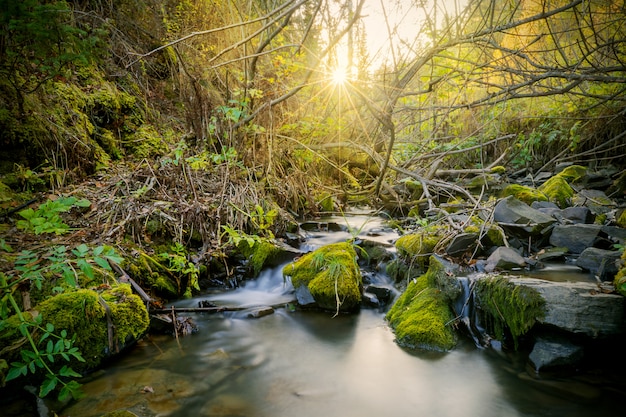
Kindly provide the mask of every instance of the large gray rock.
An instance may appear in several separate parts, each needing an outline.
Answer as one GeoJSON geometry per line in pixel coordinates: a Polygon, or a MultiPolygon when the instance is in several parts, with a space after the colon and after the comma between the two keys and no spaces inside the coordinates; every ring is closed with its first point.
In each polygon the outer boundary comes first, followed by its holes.
{"type": "Polygon", "coordinates": [[[577,266],[598,276],[602,280],[612,280],[618,271],[618,262],[621,256],[621,252],[590,247],[584,250],[576,261],[577,266]]]}
{"type": "Polygon", "coordinates": [[[554,326],[562,330],[576,334],[582,334],[594,338],[623,334],[625,330],[625,323],[624,310],[625,304],[623,296],[616,294],[607,294],[600,291],[596,283],[592,282],[554,282],[531,278],[518,277],[510,279],[514,284],[528,286],[538,291],[545,301],[546,314],[540,323],[554,326]]]}
{"type": "Polygon", "coordinates": [[[599,237],[602,230],[602,226],[593,224],[575,224],[573,225],[558,225],[553,230],[549,241],[551,245],[558,247],[567,247],[571,253],[580,254],[588,247],[592,247],[599,237]]]}
{"type": "Polygon", "coordinates": [[[499,247],[487,258],[485,269],[488,272],[492,272],[497,269],[502,270],[509,270],[519,268],[526,266],[526,261],[521,255],[511,248],[505,247],[499,247]]]}
{"type": "Polygon", "coordinates": [[[551,225],[556,221],[554,218],[535,209],[511,196],[500,200],[496,205],[494,209],[494,220],[499,223],[504,227],[508,229],[513,229],[528,234],[541,234],[551,225]]]}

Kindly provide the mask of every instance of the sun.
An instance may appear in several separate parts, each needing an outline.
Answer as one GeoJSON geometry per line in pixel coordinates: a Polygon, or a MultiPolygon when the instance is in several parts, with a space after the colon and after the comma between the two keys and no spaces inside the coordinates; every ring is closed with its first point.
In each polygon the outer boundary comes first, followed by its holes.
{"type": "Polygon", "coordinates": [[[332,82],[336,85],[340,85],[344,84],[347,80],[347,73],[346,68],[342,67],[338,67],[333,70],[332,69],[331,76],[332,82]]]}

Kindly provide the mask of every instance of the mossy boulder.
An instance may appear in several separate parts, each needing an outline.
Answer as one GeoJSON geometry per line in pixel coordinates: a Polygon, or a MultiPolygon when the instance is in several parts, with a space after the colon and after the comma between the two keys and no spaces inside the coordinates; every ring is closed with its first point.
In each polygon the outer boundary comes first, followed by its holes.
{"type": "Polygon", "coordinates": [[[435,226],[428,226],[414,233],[401,236],[396,242],[395,245],[399,255],[403,260],[418,268],[421,268],[422,272],[427,270],[430,256],[434,251],[437,245],[443,237],[443,229],[435,226]]]}
{"type": "Polygon", "coordinates": [[[539,187],[538,190],[545,194],[548,198],[548,200],[557,204],[562,209],[570,206],[571,205],[570,201],[574,195],[574,191],[565,178],[559,174],[551,178],[539,187]]]}
{"type": "Polygon", "coordinates": [[[296,290],[304,286],[310,293],[318,307],[327,310],[349,312],[356,310],[360,307],[362,296],[362,277],[357,261],[357,254],[353,245],[349,242],[343,242],[324,246],[301,257],[283,268],[283,275],[290,278],[293,285],[296,290]]]}
{"type": "Polygon", "coordinates": [[[536,189],[526,186],[515,184],[510,184],[503,189],[502,193],[502,197],[512,196],[521,201],[529,205],[536,201],[548,201],[548,197],[542,192],[536,189]]]}
{"type": "MultiPolygon", "coordinates": [[[[85,359],[85,363],[76,362],[71,364],[72,368],[79,371],[84,371],[96,368],[105,358],[109,357],[136,340],[148,329],[149,319],[146,308],[139,297],[131,292],[130,286],[126,284],[121,284],[101,292],[88,289],[81,289],[56,295],[38,304],[35,309],[41,315],[43,323],[51,323],[57,331],[66,330],[69,336],[75,335],[74,346],[78,348],[85,359]],[[113,330],[113,340],[109,341],[107,319],[105,303],[108,307],[113,330]]],[[[6,335],[14,334],[18,338],[17,327],[20,321],[13,317],[6,321],[6,335]]],[[[3,336],[4,341],[8,345],[16,341],[7,339],[3,336]]]]}
{"type": "Polygon", "coordinates": [[[488,331],[497,339],[504,342],[510,334],[515,348],[517,350],[519,338],[524,335],[540,320],[545,316],[545,301],[538,291],[530,287],[514,284],[507,277],[499,276],[492,276],[478,280],[474,288],[477,305],[483,322],[486,326],[488,331]]]}
{"type": "Polygon", "coordinates": [[[401,346],[413,349],[422,349],[440,351],[447,351],[453,348],[457,342],[457,336],[454,330],[454,314],[450,306],[452,300],[458,296],[459,287],[456,278],[450,276],[443,263],[439,258],[432,256],[428,271],[417,279],[412,280],[387,314],[386,318],[396,334],[396,342],[401,346]]]}
{"type": "Polygon", "coordinates": [[[587,168],[579,165],[570,165],[557,174],[570,183],[574,182],[578,182],[584,179],[588,172],[587,168]]]}
{"type": "Polygon", "coordinates": [[[247,259],[250,272],[256,277],[261,271],[264,266],[275,256],[282,252],[282,250],[268,239],[261,239],[250,241],[243,239],[238,244],[237,248],[246,259],[247,259]]]}

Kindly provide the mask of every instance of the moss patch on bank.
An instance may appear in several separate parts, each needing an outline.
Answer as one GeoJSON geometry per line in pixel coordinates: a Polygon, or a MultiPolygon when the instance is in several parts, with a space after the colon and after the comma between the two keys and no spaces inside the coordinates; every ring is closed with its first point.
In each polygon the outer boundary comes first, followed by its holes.
{"type": "Polygon", "coordinates": [[[360,307],[362,295],[362,277],[357,261],[357,255],[353,245],[349,242],[343,242],[324,246],[310,253],[287,265],[283,269],[283,275],[291,279],[294,289],[305,285],[318,306],[322,309],[347,312],[356,310],[360,307]]]}

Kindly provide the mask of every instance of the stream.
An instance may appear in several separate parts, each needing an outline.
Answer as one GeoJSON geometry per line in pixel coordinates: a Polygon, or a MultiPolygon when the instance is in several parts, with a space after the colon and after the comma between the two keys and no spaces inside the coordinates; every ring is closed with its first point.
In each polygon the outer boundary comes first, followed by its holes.
{"type": "MultiPolygon", "coordinates": [[[[450,353],[409,352],[394,344],[394,335],[384,320],[384,311],[364,308],[357,314],[332,317],[332,313],[300,310],[290,307],[295,295],[291,284],[283,281],[281,267],[264,270],[259,277],[234,290],[208,294],[174,303],[178,307],[196,307],[199,301],[208,300],[219,305],[254,307],[270,305],[286,305],[265,317],[247,319],[245,311],[190,315],[198,327],[198,333],[178,339],[168,336],[148,336],[121,358],[94,375],[83,387],[88,396],[62,412],[62,416],[98,416],[117,409],[126,409],[140,416],[190,416],[303,417],[324,416],[361,417],[398,416],[457,417],[567,416],[571,417],[623,415],[624,393],[618,393],[614,386],[590,380],[595,375],[540,383],[529,376],[523,360],[495,349],[479,348],[468,336],[450,353]]],[[[389,244],[398,236],[385,229],[381,219],[355,215],[349,220],[360,234],[389,244]]],[[[344,231],[308,232],[306,250],[351,237],[350,232],[344,231]]],[[[553,273],[557,279],[590,279],[587,275],[565,266],[541,272],[544,277],[553,273]]],[[[385,275],[378,273],[377,280],[385,281],[385,275]]],[[[346,223],[346,218],[328,220],[346,223]]]]}

